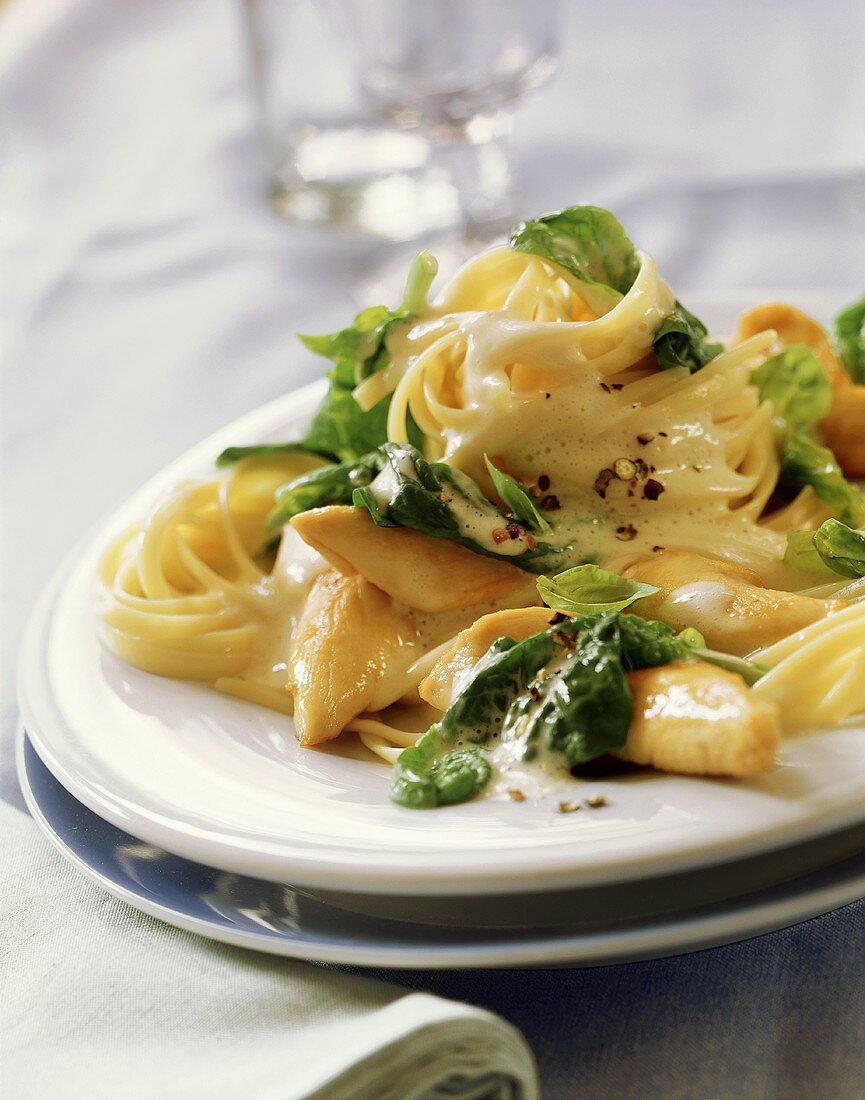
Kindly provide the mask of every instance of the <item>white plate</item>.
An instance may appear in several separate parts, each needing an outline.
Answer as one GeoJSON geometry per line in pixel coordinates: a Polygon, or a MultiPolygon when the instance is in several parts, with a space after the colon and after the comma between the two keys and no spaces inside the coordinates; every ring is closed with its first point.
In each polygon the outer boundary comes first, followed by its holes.
{"type": "MultiPolygon", "coordinates": [[[[822,834],[865,820],[865,729],[860,725],[799,736],[784,745],[779,766],[770,775],[745,783],[642,774],[594,784],[610,803],[601,810],[557,816],[551,806],[486,800],[436,811],[408,811],[387,802],[388,773],[384,766],[297,747],[288,718],[219,695],[206,687],[162,679],[130,668],[102,649],[95,635],[92,590],[98,556],[109,538],[136,520],[159,491],[179,479],[210,474],[213,459],[225,445],[289,436],[306,420],[322,390],[315,385],[275,401],[201,443],[132,498],[85,549],[77,553],[46,594],[30,624],[22,655],[20,693],[24,722],[42,759],[68,790],[99,815],[136,836],[189,859],[250,876],[339,891],[396,894],[474,894],[548,889],[660,874],[735,858],[822,834]]],[[[760,296],[694,304],[719,332],[739,309],[760,296]]],[[[821,314],[833,299],[819,298],[821,314]]]]}
{"type": "MultiPolygon", "coordinates": [[[[694,906],[686,894],[679,896],[680,909],[648,918],[630,915],[640,904],[642,882],[621,889],[615,919],[563,921],[558,927],[514,929],[441,927],[344,911],[293,888],[223,872],[181,859],[135,838],[99,818],[70,795],[46,769],[21,730],[18,747],[18,776],[32,816],[64,857],[111,894],[165,922],[223,942],[274,954],[348,965],[423,968],[583,965],[633,961],[702,949],[763,933],[812,917],[865,895],[865,854],[854,855],[769,889],[759,889],[712,905],[694,906]]],[[[533,911],[544,909],[549,895],[528,902],[533,911]]]]}

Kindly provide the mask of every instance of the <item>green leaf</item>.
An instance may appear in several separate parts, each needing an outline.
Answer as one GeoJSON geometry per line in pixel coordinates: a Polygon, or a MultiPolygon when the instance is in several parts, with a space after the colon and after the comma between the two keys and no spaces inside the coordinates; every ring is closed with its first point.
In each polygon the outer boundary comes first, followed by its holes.
{"type": "MultiPolygon", "coordinates": [[[[389,394],[368,410],[363,409],[354,398],[354,389],[367,378],[383,369],[388,363],[387,338],[395,326],[411,321],[427,308],[427,298],[438,264],[430,252],[422,252],[414,260],[409,271],[402,303],[395,311],[383,306],[373,306],[358,313],[350,326],[330,334],[298,336],[308,350],[332,361],[334,367],[328,372],[329,388],[302,439],[297,442],[267,445],[271,451],[301,449],[337,461],[352,461],[369,453],[387,440],[387,421],[391,398],[389,394]]],[[[229,448],[219,456],[218,465],[225,465],[255,451],[248,448],[229,448]]],[[[422,446],[423,437],[409,416],[409,434],[414,444],[422,446]]]]}
{"type": "Polygon", "coordinates": [[[438,261],[429,251],[425,250],[416,256],[409,270],[405,286],[400,312],[405,315],[419,315],[428,308],[428,296],[433,281],[438,271],[438,261]]]}
{"type": "Polygon", "coordinates": [[[524,527],[507,517],[491,502],[484,497],[476,483],[467,475],[444,462],[428,463],[412,445],[388,443],[379,449],[383,459],[381,473],[372,483],[358,488],[352,498],[354,504],[367,509],[379,526],[403,526],[436,537],[456,542],[482,555],[506,561],[531,572],[539,571],[551,562],[559,562],[564,550],[536,540],[524,527]]]}
{"type": "Polygon", "coordinates": [[[390,791],[391,800],[400,805],[418,809],[433,808],[438,805],[435,783],[430,774],[437,754],[441,746],[441,739],[434,726],[413,745],[403,750],[398,756],[393,768],[390,791]]]}
{"type": "MultiPolygon", "coordinates": [[[[510,248],[532,254],[557,264],[576,277],[583,285],[582,295],[590,309],[600,315],[611,310],[632,287],[639,273],[640,263],[637,251],[619,222],[609,211],[591,206],[574,206],[518,225],[510,234],[510,248]]],[[[662,321],[654,336],[653,347],[660,370],[683,365],[694,373],[723,350],[722,345],[706,341],[707,331],[702,322],[677,301],[671,314],[662,321]]]]}
{"type": "Polygon", "coordinates": [[[383,458],[377,450],[357,460],[318,468],[300,476],[278,489],[275,498],[275,504],[267,519],[267,530],[273,534],[294,516],[313,508],[334,504],[351,504],[354,490],[370,483],[380,471],[383,465],[383,458]]]}
{"type": "Polygon", "coordinates": [[[352,461],[379,447],[387,439],[387,421],[391,395],[386,396],[368,411],[364,411],[354,398],[352,389],[339,386],[331,382],[331,387],[315,413],[302,442],[303,446],[321,453],[331,453],[341,461],[352,461]]]}
{"type": "Polygon", "coordinates": [[[633,615],[620,615],[620,628],[622,640],[622,660],[625,671],[634,671],[643,668],[669,664],[674,661],[686,659],[702,660],[738,674],[750,685],[756,682],[767,670],[761,666],[741,658],[706,648],[705,641],[700,632],[692,628],[687,628],[677,634],[667,625],[657,621],[643,619],[633,615]]]}
{"type": "Polygon", "coordinates": [[[460,692],[439,720],[438,727],[450,741],[467,740],[484,743],[499,732],[514,700],[527,690],[530,683],[538,672],[560,649],[560,644],[555,641],[551,630],[532,636],[518,643],[506,637],[497,640],[475,666],[460,692]]]}
{"type": "Polygon", "coordinates": [[[570,207],[518,225],[510,234],[509,242],[511,249],[532,254],[559,265],[576,277],[586,288],[586,304],[599,314],[609,311],[632,286],[639,272],[640,265],[636,250],[619,222],[610,212],[598,207],[584,205],[570,207]]]}
{"type": "Polygon", "coordinates": [[[444,754],[433,767],[432,776],[435,783],[439,805],[448,805],[468,801],[477,795],[486,785],[491,777],[492,769],[484,751],[478,748],[463,748],[444,754]]]}
{"type": "Polygon", "coordinates": [[[832,451],[828,448],[819,444],[803,429],[788,434],[783,446],[781,457],[781,481],[795,490],[810,484],[818,497],[845,523],[852,527],[865,526],[865,501],[858,489],[847,481],[832,451]]]}
{"type": "Polygon", "coordinates": [[[813,545],[821,560],[832,573],[851,578],[859,578],[865,576],[865,533],[853,529],[833,518],[825,521],[813,535],[813,545]]]}
{"type": "MultiPolygon", "coordinates": [[[[828,413],[832,399],[831,385],[820,362],[805,345],[795,345],[766,361],[752,373],[751,380],[758,387],[761,399],[772,401],[776,416],[782,425],[780,481],[795,491],[810,485],[817,496],[845,522],[854,526],[865,524],[865,502],[857,488],[847,481],[832,451],[817,442],[812,433],[813,427],[828,413]]],[[[793,556],[800,547],[796,545],[790,552],[793,556]]]]}
{"type": "Polygon", "coordinates": [[[216,467],[226,467],[248,457],[265,457],[298,452],[317,455],[328,460],[334,460],[334,454],[313,451],[299,443],[281,443],[279,444],[262,444],[246,446],[235,446],[224,449],[216,459],[216,467]]]}
{"type": "Polygon", "coordinates": [[[695,659],[703,661],[739,675],[748,686],[752,686],[768,672],[768,668],[757,663],[746,659],[706,648],[694,646],[690,650],[690,656],[695,659]]]}
{"type": "Polygon", "coordinates": [[[535,505],[532,499],[522,488],[514,478],[495,467],[488,456],[484,453],[484,460],[494,484],[497,494],[513,515],[532,529],[546,535],[552,531],[552,527],[535,505]]]}
{"type": "Polygon", "coordinates": [[[706,649],[701,633],[689,628],[677,635],[667,625],[614,611],[567,619],[520,642],[502,636],[477,663],[441,719],[412,747],[399,754],[390,796],[399,804],[416,808],[428,808],[473,797],[490,779],[490,762],[477,747],[465,747],[461,742],[487,743],[492,737],[511,744],[510,753],[530,760],[542,749],[561,753],[570,767],[623,747],[631,718],[631,699],[625,673],[685,659],[703,660],[739,674],[750,685],[768,671],[751,661],[706,649]],[[456,743],[461,746],[450,754],[442,755],[447,746],[456,743]]]}
{"type": "Polygon", "coordinates": [[[594,612],[621,611],[636,601],[659,591],[655,586],[624,578],[613,572],[605,570],[591,564],[584,564],[564,571],[551,578],[542,575],[537,582],[538,591],[545,604],[552,608],[572,614],[584,614],[594,612]]]}
{"type": "Polygon", "coordinates": [[[620,615],[620,629],[623,665],[627,671],[635,671],[644,668],[667,664],[689,657],[695,632],[691,634],[682,633],[678,635],[667,625],[658,621],[644,619],[634,614],[620,615]]]}
{"type": "Polygon", "coordinates": [[[502,730],[502,740],[514,742],[525,759],[532,759],[540,747],[561,752],[571,767],[623,747],[632,713],[631,699],[622,662],[618,615],[611,613],[583,623],[572,651],[561,667],[529,685],[529,691],[517,698],[509,709],[502,730]]]}
{"type": "Polygon", "coordinates": [[[705,638],[696,628],[688,627],[682,630],[676,637],[681,643],[693,648],[697,647],[701,648],[705,648],[705,638]]]}
{"type": "Polygon", "coordinates": [[[830,578],[836,574],[827,566],[819,554],[814,544],[814,532],[789,530],[787,534],[787,546],[782,560],[784,565],[799,572],[819,577],[830,578]]]}
{"type": "Polygon", "coordinates": [[[767,360],[751,374],[751,382],[758,387],[761,400],[771,401],[776,415],[791,432],[809,427],[819,421],[828,413],[832,399],[832,387],[821,364],[812,351],[804,345],[794,345],[767,360]]]}
{"type": "Polygon", "coordinates": [[[836,317],[834,324],[834,334],[838,353],[847,372],[854,383],[865,384],[865,296],[843,311],[836,317]]]}
{"type": "Polygon", "coordinates": [[[655,333],[652,345],[660,370],[676,367],[685,367],[693,374],[723,351],[723,345],[706,341],[707,331],[706,326],[677,300],[673,312],[662,321],[655,333]]]}
{"type": "Polygon", "coordinates": [[[404,749],[395,762],[391,782],[390,797],[395,803],[413,809],[426,809],[468,801],[481,791],[491,777],[491,767],[483,751],[477,748],[464,748],[442,753],[442,740],[437,727],[433,726],[414,746],[404,749]]]}

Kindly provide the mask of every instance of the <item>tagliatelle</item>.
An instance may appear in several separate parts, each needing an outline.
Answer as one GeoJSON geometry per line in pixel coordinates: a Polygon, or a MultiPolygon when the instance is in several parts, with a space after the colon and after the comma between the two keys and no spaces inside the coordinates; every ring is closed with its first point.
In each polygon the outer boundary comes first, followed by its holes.
{"type": "MultiPolygon", "coordinates": [[[[431,494],[456,515],[458,540],[490,558],[525,551],[530,570],[533,545],[544,544],[560,569],[590,560],[626,574],[654,556],[677,550],[685,573],[653,607],[653,616],[681,627],[716,616],[744,619],[743,590],[759,588],[761,610],[790,590],[814,602],[816,622],[751,656],[769,670],[751,690],[755,698],[778,706],[786,729],[834,723],[865,709],[865,581],[818,579],[792,571],[784,562],[787,531],[814,531],[833,511],[812,487],[784,491],[782,440],[776,411],[750,380],[754,369],[779,350],[775,330],[756,331],[694,370],[682,365],[659,370],[656,348],[660,326],[680,308],[652,258],[639,252],[634,282],[606,312],[594,314],[585,283],[567,267],[525,251],[497,247],[469,261],[418,316],[394,320],[372,372],[360,371],[353,397],[369,417],[387,401],[386,438],[397,445],[422,436],[422,454],[470,477],[496,509],[488,461],[526,487],[551,523],[552,535],[526,534],[525,522],[482,520],[445,490],[431,494]],[[717,565],[745,571],[728,594],[717,565]],[[714,559],[702,577],[689,561],[714,559]]],[[[328,568],[372,585],[364,570],[365,554],[320,554],[303,543],[309,523],[268,532],[267,523],[277,490],[322,461],[299,452],[248,458],[207,480],[178,486],[105,552],[100,571],[100,621],[103,638],[124,660],[151,673],[210,682],[222,692],[290,715],[295,709],[294,637],[312,582],[328,568]],[[277,555],[264,549],[273,537],[282,538],[277,555]]],[[[392,574],[400,599],[387,644],[387,666],[365,694],[375,705],[340,725],[389,764],[418,738],[389,717],[390,706],[419,707],[418,684],[447,653],[453,638],[491,611],[540,603],[532,580],[484,603],[453,593],[446,612],[411,588],[424,578],[399,583],[399,556],[388,557],[388,524],[376,528],[365,511],[347,539],[375,538],[377,577],[392,574]]],[[[376,638],[352,638],[350,627],[330,640],[344,667],[376,638]]],[[[420,528],[413,540],[433,565],[446,544],[420,528]]],[[[369,499],[384,501],[403,469],[373,479],[369,499]]],[[[341,497],[324,501],[354,508],[350,484],[341,497]]],[[[340,517],[335,511],[328,521],[338,543],[340,517]]]]}

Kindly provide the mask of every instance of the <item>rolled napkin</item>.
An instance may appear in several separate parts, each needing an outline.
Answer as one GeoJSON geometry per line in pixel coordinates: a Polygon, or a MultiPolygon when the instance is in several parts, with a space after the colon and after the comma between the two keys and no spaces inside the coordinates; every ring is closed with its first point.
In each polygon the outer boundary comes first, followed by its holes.
{"type": "Polygon", "coordinates": [[[539,1095],[533,1056],[520,1032],[498,1017],[474,1007],[311,964],[224,946],[160,923],[108,895],[60,858],[25,814],[0,803],[0,834],[4,839],[0,878],[0,1051],[4,1100],[60,1095],[66,1100],[155,1100],[302,1100],[413,1100],[533,1100],[539,1095]]]}

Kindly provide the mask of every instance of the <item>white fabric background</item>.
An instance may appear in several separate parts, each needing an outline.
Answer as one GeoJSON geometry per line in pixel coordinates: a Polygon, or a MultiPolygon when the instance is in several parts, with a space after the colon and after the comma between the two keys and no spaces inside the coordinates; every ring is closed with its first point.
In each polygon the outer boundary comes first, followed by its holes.
{"type": "MultiPolygon", "coordinates": [[[[273,216],[264,198],[235,5],[220,0],[8,0],[0,9],[0,357],[2,617],[2,797],[17,801],[11,754],[14,655],[23,621],[51,570],[92,525],[176,454],[221,424],[321,371],[292,341],[295,329],[328,331],[352,314],[351,292],[370,260],[370,246],[298,231],[273,216]]],[[[861,293],[865,279],[865,10],[860,0],[701,2],[568,2],[557,82],[521,109],[514,145],[527,214],[582,200],[612,207],[681,293],[739,288],[789,293],[816,286],[861,293]]],[[[809,1018],[811,1039],[818,1025],[831,1030],[810,1046],[790,1023],[793,1006],[754,985],[794,964],[777,936],[752,945],[745,1000],[727,1000],[719,985],[708,1016],[689,1003],[689,1055],[670,1036],[675,1016],[647,1013],[664,1035],[642,1029],[636,1047],[613,1024],[627,1005],[648,1007],[647,983],[669,979],[682,996],[711,966],[683,959],[678,970],[614,968],[617,1001],[607,1001],[588,1048],[568,1032],[569,1013],[533,1037],[551,1095],[565,1096],[576,1072],[597,1091],[615,1063],[616,1095],[627,1095],[651,1065],[653,1095],[791,1096],[811,1078],[818,1095],[854,1095],[861,1084],[849,1018],[833,1030],[830,1010],[809,1018]],[[704,1080],[694,1051],[710,1042],[714,1028],[727,1055],[704,1080]],[[762,1019],[761,1050],[750,1058],[748,1040],[762,1019]],[[597,1053],[614,1036],[621,1058],[597,1053]],[[785,1067],[779,1092],[770,1066],[785,1067]],[[649,1053],[664,1050],[668,1072],[649,1053]],[[724,1079],[725,1064],[746,1076],[724,1079]]],[[[853,980],[861,963],[861,916],[851,915],[827,946],[803,933],[794,959],[808,958],[847,1012],[865,1014],[853,980]]],[[[521,997],[580,996],[551,976],[533,981],[483,976],[439,982],[437,988],[500,1008],[532,1030],[521,997]]],[[[801,998],[816,995],[801,974],[801,998]]]]}

